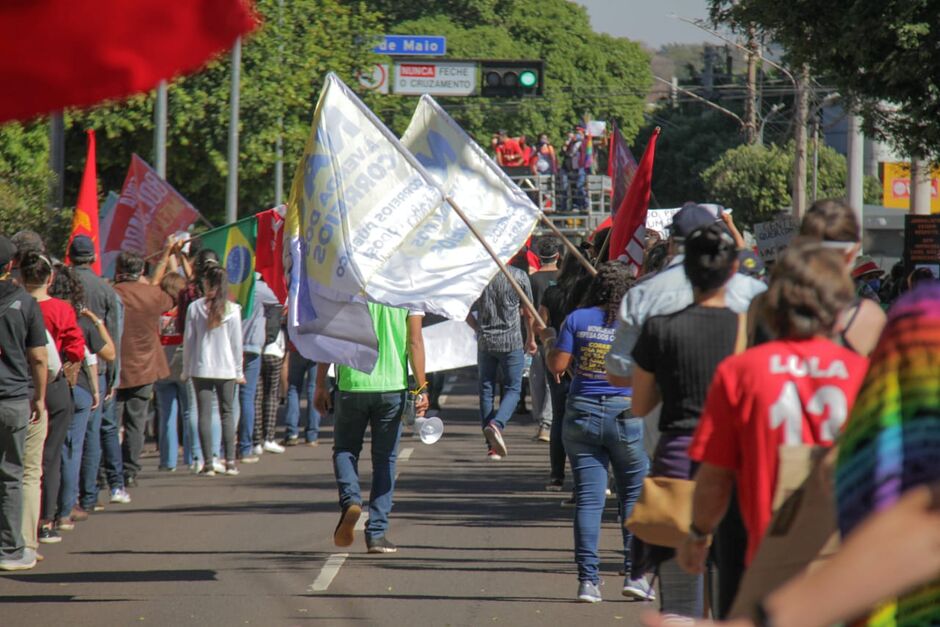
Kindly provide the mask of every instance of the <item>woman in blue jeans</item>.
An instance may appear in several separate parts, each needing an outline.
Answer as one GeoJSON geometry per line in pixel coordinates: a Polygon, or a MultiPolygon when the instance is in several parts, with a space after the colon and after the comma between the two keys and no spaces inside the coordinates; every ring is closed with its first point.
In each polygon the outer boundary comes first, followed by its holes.
{"type": "MultiPolygon", "coordinates": [[[[601,602],[598,547],[602,516],[606,501],[608,466],[612,466],[622,515],[626,520],[640,493],[648,462],[643,446],[643,422],[631,414],[631,389],[611,386],[606,377],[605,358],[614,337],[617,310],[624,295],[634,282],[627,266],[618,262],[607,262],[600,266],[581,307],[568,315],[555,339],[551,330],[545,330],[543,338],[551,347],[548,358],[548,368],[556,377],[569,369],[573,370],[563,426],[563,439],[574,477],[576,499],[574,527],[575,551],[579,583],[577,598],[583,602],[601,602]]],[[[626,577],[622,595],[637,598],[649,599],[649,586],[644,579],[631,580],[630,533],[621,525],[626,577]]]]}

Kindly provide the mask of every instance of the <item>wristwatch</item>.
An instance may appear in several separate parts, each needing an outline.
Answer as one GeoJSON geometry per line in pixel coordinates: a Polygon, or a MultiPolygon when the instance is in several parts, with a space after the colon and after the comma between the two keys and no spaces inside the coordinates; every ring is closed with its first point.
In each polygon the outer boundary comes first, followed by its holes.
{"type": "Polygon", "coordinates": [[[696,527],[694,523],[690,523],[688,537],[694,542],[706,542],[710,539],[712,534],[710,533],[703,532],[696,527]]]}

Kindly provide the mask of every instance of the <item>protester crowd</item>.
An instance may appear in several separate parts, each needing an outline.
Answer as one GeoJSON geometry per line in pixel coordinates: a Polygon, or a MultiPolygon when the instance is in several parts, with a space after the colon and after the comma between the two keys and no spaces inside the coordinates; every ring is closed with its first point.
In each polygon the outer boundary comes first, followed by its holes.
{"type": "MultiPolygon", "coordinates": [[[[481,439],[488,458],[497,464],[511,454],[504,434],[521,400],[526,370],[537,441],[548,443],[546,491],[571,490],[578,601],[601,602],[600,530],[608,498],[614,491],[622,542],[623,597],[658,602],[662,614],[648,618],[648,624],[689,624],[706,615],[729,617],[749,566],[759,561],[793,449],[840,447],[832,474],[844,549],[811,577],[825,588],[865,581],[863,536],[882,542],[904,520],[927,541],[931,522],[936,523],[939,442],[936,347],[938,284],[921,271],[879,286],[880,270],[860,254],[861,237],[854,211],[840,201],[819,201],[807,211],[798,237],[765,273],[728,214],[690,203],[675,214],[668,242],[650,240],[641,269],[610,256],[602,230],[575,255],[553,236],[542,237],[485,287],[467,319],[477,336],[481,439]],[[687,498],[692,519],[666,539],[635,530],[633,512],[656,513],[647,493],[657,485],[673,486],[670,498],[687,498]],[[880,306],[900,297],[889,317],[880,306]]],[[[349,547],[364,507],[357,468],[367,428],[371,430],[372,479],[365,536],[369,553],[394,553],[398,549],[388,538],[401,425],[436,405],[440,379],[425,373],[424,312],[368,304],[379,347],[377,365],[370,374],[337,364],[333,389],[328,364],[311,362],[294,350],[285,334],[284,305],[259,277],[249,312],[229,299],[228,274],[213,250],[171,239],[154,264],[128,251],[117,258],[113,283],[94,273],[95,245],[84,235],[71,240],[67,265],[50,257],[38,235],[25,231],[0,241],[0,447],[1,453],[0,570],[25,570],[40,561],[39,543],[53,543],[104,505],[129,503],[141,471],[146,425],[155,406],[160,470],[172,473],[181,464],[200,476],[237,476],[240,466],[300,442],[317,446],[321,413],[335,414],[333,458],[341,511],[333,542],[349,547]],[[286,437],[278,444],[274,424],[282,396],[286,398],[286,437]]],[[[936,540],[930,548],[884,565],[904,572],[905,585],[875,586],[827,600],[826,620],[854,619],[876,605],[897,624],[937,624],[939,595],[936,540]]],[[[816,625],[792,595],[806,586],[799,578],[759,601],[743,624],[816,625]]]]}
{"type": "Polygon", "coordinates": [[[283,453],[286,446],[299,445],[301,422],[306,445],[317,446],[321,418],[313,403],[314,364],[294,351],[284,335],[283,305],[259,276],[250,312],[229,301],[227,273],[213,249],[201,248],[199,239],[169,242],[159,259],[147,260],[125,251],[116,259],[114,282],[103,279],[92,269],[97,260],[93,240],[80,234],[69,243],[67,264],[50,256],[38,234],[23,230],[10,238],[0,236],[0,320],[0,407],[4,415],[0,437],[3,470],[0,515],[0,570],[26,570],[43,559],[38,544],[62,542],[63,534],[109,504],[127,504],[143,470],[142,454],[148,422],[153,424],[159,448],[159,471],[176,472],[182,445],[182,466],[201,476],[239,475],[237,463],[257,463],[264,453],[283,453]],[[275,420],[284,395],[287,430],[281,444],[275,440],[275,420]],[[300,398],[308,401],[302,418],[300,398]]]}
{"type": "Polygon", "coordinates": [[[525,135],[511,137],[506,130],[501,130],[491,138],[491,147],[497,164],[510,171],[523,171],[539,176],[553,176],[555,183],[555,206],[546,207],[546,211],[569,212],[588,212],[589,202],[586,185],[588,176],[596,167],[593,140],[583,124],[579,124],[566,134],[561,150],[556,150],[546,133],[540,134],[533,146],[525,135]]]}

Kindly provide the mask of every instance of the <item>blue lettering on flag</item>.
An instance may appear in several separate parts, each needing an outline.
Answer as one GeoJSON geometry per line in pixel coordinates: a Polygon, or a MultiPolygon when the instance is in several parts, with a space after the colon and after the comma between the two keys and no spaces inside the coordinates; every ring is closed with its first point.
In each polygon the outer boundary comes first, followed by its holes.
{"type": "Polygon", "coordinates": [[[464,162],[459,160],[454,149],[445,137],[435,130],[429,129],[426,136],[431,155],[420,152],[414,154],[422,166],[436,174],[443,180],[448,180],[448,171],[452,165],[458,165],[463,172],[472,176],[473,172],[468,168],[464,162]]]}

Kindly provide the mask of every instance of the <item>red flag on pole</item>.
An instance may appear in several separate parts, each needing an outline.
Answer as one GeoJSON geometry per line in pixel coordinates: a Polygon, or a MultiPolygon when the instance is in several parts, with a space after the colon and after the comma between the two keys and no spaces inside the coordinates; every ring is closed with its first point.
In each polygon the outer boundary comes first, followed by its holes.
{"type": "Polygon", "coordinates": [[[6,95],[0,99],[0,123],[13,119],[24,119],[73,106],[85,106],[151,89],[161,80],[198,69],[214,55],[230,47],[237,37],[250,31],[255,25],[247,0],[187,0],[170,2],[165,0],[30,0],[0,2],[0,81],[6,95]]]}
{"type": "Polygon", "coordinates": [[[611,180],[611,202],[612,214],[615,215],[625,196],[638,166],[634,157],[615,122],[610,138],[608,166],[608,175],[611,180]]]}
{"type": "Polygon", "coordinates": [[[85,235],[91,238],[95,247],[95,261],[92,267],[96,274],[101,275],[101,261],[99,239],[99,214],[96,171],[96,146],[94,130],[90,129],[87,131],[87,152],[85,168],[80,187],[76,209],[73,215],[72,229],[69,241],[69,246],[76,235],[85,235]]]}
{"type": "Polygon", "coordinates": [[[638,270],[642,267],[645,235],[645,223],[650,199],[652,171],[655,154],[655,147],[660,131],[658,126],[652,134],[627,192],[614,218],[610,238],[610,259],[623,258],[638,270]]]}
{"type": "Polygon", "coordinates": [[[105,234],[100,246],[103,267],[109,272],[120,251],[131,251],[146,257],[161,252],[168,236],[188,228],[199,216],[199,212],[165,180],[161,179],[151,167],[137,155],[133,154],[127,175],[118,202],[106,217],[103,230],[105,234]]]}
{"type": "Polygon", "coordinates": [[[255,251],[256,259],[255,268],[282,303],[286,302],[288,293],[285,275],[283,249],[284,218],[282,214],[285,208],[281,206],[257,214],[257,242],[255,251]]]}

